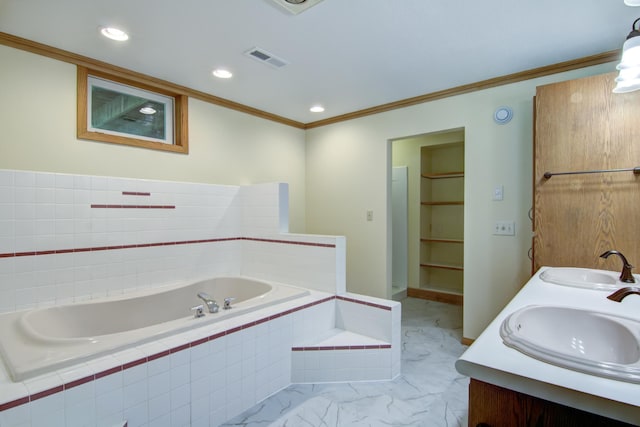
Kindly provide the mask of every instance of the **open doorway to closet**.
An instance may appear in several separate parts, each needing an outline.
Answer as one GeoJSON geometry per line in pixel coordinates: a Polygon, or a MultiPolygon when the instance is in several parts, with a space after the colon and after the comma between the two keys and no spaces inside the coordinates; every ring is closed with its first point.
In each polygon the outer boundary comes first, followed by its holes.
{"type": "Polygon", "coordinates": [[[405,295],[432,300],[462,305],[463,299],[464,200],[464,128],[395,139],[391,141],[392,173],[391,193],[392,251],[392,294],[395,300],[405,295]],[[403,191],[398,179],[406,173],[406,208],[403,213],[402,198],[397,192],[403,191]]]}

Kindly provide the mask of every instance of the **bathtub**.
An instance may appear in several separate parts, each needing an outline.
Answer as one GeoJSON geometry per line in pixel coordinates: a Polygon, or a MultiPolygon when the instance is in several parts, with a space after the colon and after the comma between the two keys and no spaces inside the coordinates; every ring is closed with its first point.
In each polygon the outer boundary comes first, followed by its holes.
{"type": "Polygon", "coordinates": [[[14,381],[21,381],[100,356],[196,328],[203,327],[265,307],[308,295],[309,290],[243,277],[218,277],[180,286],[166,287],[153,291],[140,292],[117,298],[106,298],[80,303],[36,309],[0,315],[0,352],[7,370],[14,381]],[[205,292],[214,298],[220,306],[218,313],[209,313],[205,307],[205,316],[195,317],[191,308],[203,303],[196,295],[200,292],[205,292]],[[228,297],[234,298],[231,309],[223,310],[223,300],[228,297]]]}

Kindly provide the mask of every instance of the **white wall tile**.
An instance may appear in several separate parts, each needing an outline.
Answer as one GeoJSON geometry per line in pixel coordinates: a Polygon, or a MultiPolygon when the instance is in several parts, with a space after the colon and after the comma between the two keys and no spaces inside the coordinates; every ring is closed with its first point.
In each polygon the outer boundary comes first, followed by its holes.
{"type": "Polygon", "coordinates": [[[161,425],[162,423],[158,418],[169,416],[170,420],[171,406],[171,397],[170,392],[166,392],[155,396],[150,396],[148,407],[149,421],[151,425],[161,425]]]}
{"type": "Polygon", "coordinates": [[[95,400],[91,398],[75,404],[65,406],[65,419],[67,427],[81,427],[95,424],[95,400]]]}
{"type": "Polygon", "coordinates": [[[143,427],[147,425],[148,421],[148,402],[144,401],[134,406],[127,407],[127,406],[125,401],[125,408],[123,412],[123,417],[127,422],[127,427],[143,427]]]}
{"type": "Polygon", "coordinates": [[[96,396],[96,404],[95,408],[96,418],[99,420],[107,417],[113,415],[121,419],[123,408],[123,389],[120,387],[96,396]]]}
{"type": "Polygon", "coordinates": [[[123,386],[123,408],[127,408],[135,406],[148,401],[148,392],[146,379],[123,386]]]}

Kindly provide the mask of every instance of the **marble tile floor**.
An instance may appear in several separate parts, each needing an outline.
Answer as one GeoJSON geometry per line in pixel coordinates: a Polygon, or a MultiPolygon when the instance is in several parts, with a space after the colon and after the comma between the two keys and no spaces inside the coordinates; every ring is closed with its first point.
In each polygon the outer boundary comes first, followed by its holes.
{"type": "Polygon", "coordinates": [[[294,384],[268,398],[254,407],[226,422],[223,426],[263,427],[304,427],[389,426],[462,427],[467,425],[468,387],[469,379],[455,371],[454,362],[467,348],[460,343],[462,332],[462,307],[414,298],[402,299],[402,358],[401,375],[392,381],[319,384],[294,384]]]}

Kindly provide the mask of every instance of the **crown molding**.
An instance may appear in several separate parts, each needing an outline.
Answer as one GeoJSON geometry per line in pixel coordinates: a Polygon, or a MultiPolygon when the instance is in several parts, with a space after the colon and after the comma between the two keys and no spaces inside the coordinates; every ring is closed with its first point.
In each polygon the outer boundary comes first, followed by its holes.
{"type": "Polygon", "coordinates": [[[299,122],[254,108],[190,88],[120,67],[88,57],[29,40],[6,33],[0,31],[0,44],[37,54],[54,59],[84,67],[104,72],[142,84],[151,83],[156,87],[163,88],[172,92],[241,112],[304,130],[304,123],[299,122]]]}
{"type": "Polygon", "coordinates": [[[619,61],[620,51],[615,50],[510,74],[438,91],[369,108],[313,122],[303,123],[257,109],[203,92],[186,87],[77,54],[6,33],[0,31],[0,44],[81,66],[100,70],[141,83],[150,82],[157,86],[163,87],[177,93],[227,108],[286,125],[301,129],[310,129],[337,123],[445,98],[523,81],[610,62],[619,61]]]}

